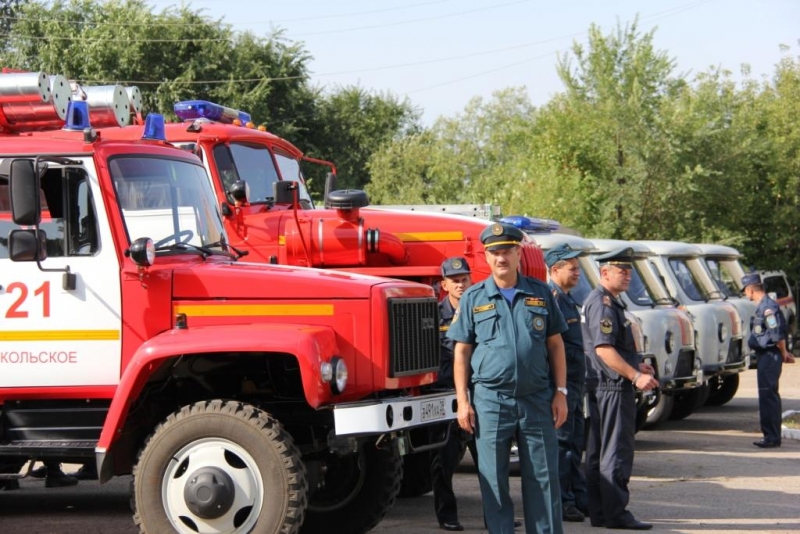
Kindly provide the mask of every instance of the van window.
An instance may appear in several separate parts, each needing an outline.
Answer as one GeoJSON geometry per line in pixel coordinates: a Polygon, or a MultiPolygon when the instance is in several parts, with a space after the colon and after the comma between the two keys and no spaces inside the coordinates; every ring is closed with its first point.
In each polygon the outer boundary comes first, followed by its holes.
{"type": "Polygon", "coordinates": [[[719,290],[729,297],[738,296],[740,293],[734,281],[734,278],[726,268],[724,264],[715,259],[706,259],[705,261],[713,280],[719,290]]]}
{"type": "Polygon", "coordinates": [[[789,296],[789,291],[786,283],[784,277],[780,276],[768,276],[763,279],[764,288],[766,293],[775,293],[777,299],[781,299],[789,296]]]}
{"type": "Polygon", "coordinates": [[[696,301],[703,301],[705,300],[700,289],[700,285],[694,277],[684,259],[673,258],[669,260],[669,264],[678,282],[683,289],[689,299],[696,301]]]}

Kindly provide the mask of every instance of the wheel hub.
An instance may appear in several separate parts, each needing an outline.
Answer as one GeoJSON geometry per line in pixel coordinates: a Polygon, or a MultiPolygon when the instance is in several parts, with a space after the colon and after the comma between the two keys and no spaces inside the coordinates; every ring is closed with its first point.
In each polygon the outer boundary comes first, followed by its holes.
{"type": "Polygon", "coordinates": [[[204,467],[192,473],[184,488],[184,499],[187,506],[194,514],[204,519],[213,519],[223,516],[232,506],[235,495],[234,485],[230,476],[221,469],[214,467],[204,467]]]}

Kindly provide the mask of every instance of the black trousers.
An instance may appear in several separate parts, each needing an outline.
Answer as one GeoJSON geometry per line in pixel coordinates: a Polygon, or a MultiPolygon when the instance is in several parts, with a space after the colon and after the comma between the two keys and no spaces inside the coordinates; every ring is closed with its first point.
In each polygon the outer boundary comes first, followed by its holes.
{"type": "Polygon", "coordinates": [[[568,384],[569,393],[567,397],[568,416],[566,422],[556,431],[559,447],[559,472],[562,507],[573,505],[583,510],[587,509],[587,492],[585,476],[581,466],[583,457],[585,438],[585,425],[583,407],[583,386],[568,384]]]}
{"type": "Polygon", "coordinates": [[[781,416],[782,412],[781,401],[778,388],[779,380],[782,370],[782,358],[778,350],[758,351],[757,367],[757,380],[759,404],[760,425],[765,441],[771,443],[781,443],[781,416]]]}
{"type": "Polygon", "coordinates": [[[589,408],[591,421],[590,432],[586,454],[586,480],[588,492],[588,508],[592,524],[619,525],[631,521],[633,516],[626,508],[629,501],[628,485],[632,471],[634,451],[636,407],[634,391],[630,383],[625,383],[616,389],[604,389],[600,387],[595,391],[589,391],[589,408]]]}
{"type": "Polygon", "coordinates": [[[461,450],[461,430],[456,420],[450,423],[449,437],[444,446],[432,452],[431,473],[436,517],[439,523],[450,523],[458,521],[457,503],[452,484],[453,476],[459,462],[461,450]]]}

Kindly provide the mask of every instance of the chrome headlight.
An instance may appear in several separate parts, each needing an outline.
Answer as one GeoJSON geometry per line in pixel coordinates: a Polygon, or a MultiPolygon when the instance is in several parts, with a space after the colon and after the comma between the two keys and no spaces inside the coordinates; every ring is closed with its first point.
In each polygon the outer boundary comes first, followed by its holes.
{"type": "Polygon", "coordinates": [[[341,394],[344,390],[347,384],[348,376],[348,370],[345,361],[340,357],[336,356],[331,359],[332,373],[332,378],[330,383],[332,392],[335,394],[341,394]]]}

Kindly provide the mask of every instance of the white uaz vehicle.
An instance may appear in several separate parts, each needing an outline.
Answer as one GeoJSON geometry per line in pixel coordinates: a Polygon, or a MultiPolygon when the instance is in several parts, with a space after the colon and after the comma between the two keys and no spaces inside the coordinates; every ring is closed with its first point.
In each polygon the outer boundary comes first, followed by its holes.
{"type": "Polygon", "coordinates": [[[732,398],[738,388],[739,373],[747,368],[748,364],[742,352],[742,321],[736,307],[724,299],[701,260],[702,250],[695,245],[666,241],[640,241],[656,255],[650,259],[671,296],[676,299],[692,318],[695,330],[696,350],[703,363],[703,374],[707,382],[704,386],[677,397],[674,404],[672,418],[679,418],[705,403],[713,391],[715,395],[732,398]]]}
{"type": "MultiPolygon", "coordinates": [[[[703,261],[719,291],[724,295],[727,300],[736,306],[742,320],[743,344],[743,355],[748,358],[752,368],[755,363],[755,353],[751,350],[746,342],[750,334],[750,324],[756,310],[757,305],[742,295],[741,281],[745,272],[740,262],[741,254],[734,248],[722,245],[712,244],[697,244],[703,252],[702,262],[703,261]]],[[[725,395],[720,396],[711,394],[707,403],[716,405],[723,404],[729,400],[725,395]]]]}
{"type": "Polygon", "coordinates": [[[621,297],[628,310],[641,319],[647,342],[648,351],[654,354],[659,365],[657,372],[663,394],[648,413],[646,428],[653,428],[669,418],[673,410],[674,396],[682,394],[703,384],[702,360],[696,354],[694,328],[690,317],[686,311],[676,307],[676,303],[653,270],[649,260],[653,253],[645,246],[640,243],[609,239],[590,239],[596,248],[595,256],[625,247],[632,248],[635,256],[630,287],[621,297]]]}

